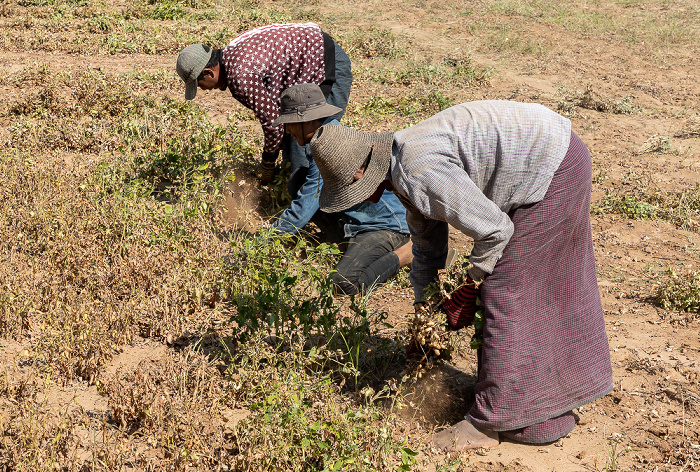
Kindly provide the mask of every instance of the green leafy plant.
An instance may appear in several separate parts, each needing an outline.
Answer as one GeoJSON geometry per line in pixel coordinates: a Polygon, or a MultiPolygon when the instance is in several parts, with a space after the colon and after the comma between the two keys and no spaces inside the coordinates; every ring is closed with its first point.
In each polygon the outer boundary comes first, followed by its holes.
{"type": "Polygon", "coordinates": [[[239,336],[245,336],[264,328],[274,335],[281,337],[287,333],[299,331],[306,337],[319,325],[324,335],[331,329],[338,312],[333,303],[332,282],[328,277],[328,264],[337,254],[337,250],[325,244],[315,247],[308,246],[302,238],[294,240],[289,236],[269,232],[253,238],[237,241],[228,257],[228,273],[224,283],[224,290],[230,294],[231,302],[236,308],[236,313],[231,320],[236,322],[239,336]]]}
{"type": "MultiPolygon", "coordinates": [[[[667,221],[681,228],[695,230],[700,222],[700,185],[677,192],[668,192],[654,189],[653,185],[646,184],[643,188],[628,194],[619,194],[608,190],[602,200],[592,203],[591,208],[592,212],[596,214],[616,213],[632,219],[651,219],[667,221]]],[[[637,185],[644,186],[639,181],[637,185]]]]}
{"type": "Polygon", "coordinates": [[[410,470],[414,452],[405,445],[396,441],[391,434],[397,419],[371,403],[360,405],[341,395],[341,387],[333,378],[333,372],[318,371],[319,364],[326,361],[325,348],[307,350],[303,338],[289,338],[289,349],[276,349],[268,343],[262,333],[256,333],[232,355],[229,370],[231,393],[240,403],[248,405],[251,415],[237,424],[233,431],[232,443],[236,452],[230,465],[233,470],[254,470],[263,466],[270,470],[309,471],[341,471],[410,470]],[[259,455],[260,450],[270,451],[259,455]]]}
{"type": "Polygon", "coordinates": [[[323,243],[314,247],[303,239],[269,232],[249,239],[236,241],[226,261],[227,270],[222,285],[225,298],[236,308],[230,320],[236,325],[234,337],[243,342],[262,330],[277,339],[280,346],[291,337],[297,336],[308,344],[308,349],[321,349],[326,353],[325,364],[343,376],[352,378],[357,386],[361,374],[359,368],[369,359],[366,349],[368,339],[374,336],[379,328],[386,328],[387,312],[370,312],[360,298],[351,298],[349,305],[342,309],[334,300],[333,283],[329,276],[338,254],[336,247],[323,243]]]}

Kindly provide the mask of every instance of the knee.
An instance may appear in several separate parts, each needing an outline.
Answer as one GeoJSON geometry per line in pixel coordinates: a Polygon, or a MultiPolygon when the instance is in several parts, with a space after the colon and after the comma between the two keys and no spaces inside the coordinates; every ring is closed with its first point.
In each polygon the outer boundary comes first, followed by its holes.
{"type": "Polygon", "coordinates": [[[332,273],[330,277],[333,282],[334,286],[334,291],[336,294],[349,295],[356,295],[360,292],[359,286],[357,281],[352,281],[338,271],[332,273]]]}
{"type": "MultiPolygon", "coordinates": [[[[378,276],[373,280],[371,276],[367,273],[361,274],[356,283],[359,292],[365,293],[376,283],[380,282],[378,276]]],[[[377,275],[372,272],[372,275],[377,275]]]]}

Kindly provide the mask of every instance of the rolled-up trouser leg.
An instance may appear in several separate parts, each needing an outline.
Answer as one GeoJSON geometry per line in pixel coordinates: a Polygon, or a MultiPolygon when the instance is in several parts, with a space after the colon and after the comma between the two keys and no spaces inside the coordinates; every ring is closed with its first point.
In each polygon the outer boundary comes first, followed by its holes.
{"type": "Polygon", "coordinates": [[[338,293],[349,295],[354,295],[367,290],[373,285],[383,283],[390,277],[396,274],[400,268],[399,258],[393,251],[407,243],[410,238],[408,234],[399,233],[387,230],[376,230],[360,233],[349,240],[346,251],[336,267],[336,271],[331,277],[335,284],[335,288],[338,293]]]}

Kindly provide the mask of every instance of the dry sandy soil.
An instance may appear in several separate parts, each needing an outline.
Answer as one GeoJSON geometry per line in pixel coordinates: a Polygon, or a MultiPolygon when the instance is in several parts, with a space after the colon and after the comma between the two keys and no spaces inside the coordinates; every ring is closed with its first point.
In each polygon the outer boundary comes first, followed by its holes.
{"type": "MultiPolygon", "coordinates": [[[[631,220],[610,213],[591,216],[600,287],[614,372],[614,392],[577,410],[579,423],[571,434],[553,444],[531,446],[504,441],[495,449],[468,454],[468,470],[567,471],[596,470],[700,470],[700,326],[696,315],[661,310],[653,296],[668,267],[692,271],[698,268],[698,233],[666,222],[631,220]]],[[[515,50],[487,51],[486,39],[470,33],[471,16],[441,16],[441,2],[389,2],[341,2],[335,11],[375,9],[372,21],[411,41],[416,57],[469,56],[475,63],[492,69],[490,86],[465,89],[453,102],[483,99],[506,99],[541,103],[556,110],[565,91],[584,92],[589,86],[601,100],[620,101],[625,97],[642,110],[628,115],[577,107],[570,115],[575,130],[592,151],[594,170],[594,202],[603,198],[606,189],[623,188],[627,181],[641,179],[664,190],[692,189],[700,182],[699,132],[685,132],[697,122],[700,109],[699,54],[697,43],[684,54],[665,55],[663,51],[647,49],[642,41],[631,45],[609,35],[579,34],[535,21],[528,23],[529,37],[544,52],[525,58],[515,50]],[[663,152],[645,152],[644,144],[654,135],[669,137],[671,148],[663,152]]],[[[411,442],[422,441],[430,430],[459,420],[469,407],[475,371],[475,356],[467,355],[429,373],[416,385],[413,410],[401,412],[409,430],[417,431],[411,442]]],[[[387,310],[395,321],[411,312],[412,289],[388,286],[376,291],[369,302],[372,309],[387,310]]],[[[158,67],[173,68],[174,56],[127,56],[100,57],[100,67],[115,71],[158,67]]],[[[231,97],[211,93],[196,97],[215,120],[241,108],[231,97]]],[[[115,359],[110,369],[148,357],[157,359],[164,345],[125,346],[124,354],[115,359]]],[[[87,388],[56,394],[56,403],[69,398],[97,410],[105,407],[102,398],[87,388]]],[[[250,196],[244,205],[238,193],[227,200],[232,211],[253,208],[260,190],[252,179],[237,191],[250,196]]],[[[80,68],[88,58],[45,55],[41,60],[60,68],[80,68]]],[[[33,60],[18,53],[1,53],[0,66],[9,70],[27,65],[33,60]]],[[[351,103],[377,93],[391,93],[391,85],[372,89],[359,78],[351,103]]],[[[611,15],[629,16],[636,6],[613,2],[596,6],[611,15]]],[[[430,471],[432,462],[445,456],[425,451],[418,458],[420,467],[430,471]]],[[[456,231],[451,244],[464,251],[471,243],[456,231]]],[[[339,13],[340,29],[351,29],[353,15],[339,13]]],[[[507,14],[477,20],[507,24],[507,14]]],[[[393,124],[377,123],[376,129],[389,129],[393,124]]],[[[233,212],[226,224],[240,223],[233,212]]],[[[5,355],[13,351],[13,344],[5,343],[5,355]]],[[[697,24],[692,33],[697,38],[697,24]]]]}

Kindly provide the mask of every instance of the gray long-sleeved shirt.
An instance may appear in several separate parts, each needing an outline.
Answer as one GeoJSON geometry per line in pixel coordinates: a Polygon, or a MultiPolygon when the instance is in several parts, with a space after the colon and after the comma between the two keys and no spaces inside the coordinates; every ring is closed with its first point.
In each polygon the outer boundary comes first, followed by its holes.
{"type": "Polygon", "coordinates": [[[475,266],[469,271],[472,278],[478,280],[491,273],[513,234],[513,225],[507,213],[520,206],[540,201],[544,197],[552,178],[568,149],[571,133],[571,121],[541,105],[504,101],[475,101],[451,107],[416,125],[395,133],[390,172],[395,193],[407,208],[407,221],[412,236],[414,257],[411,275],[416,301],[420,301],[426,286],[436,278],[437,270],[444,267],[448,246],[448,223],[474,239],[471,261],[475,266]]]}

